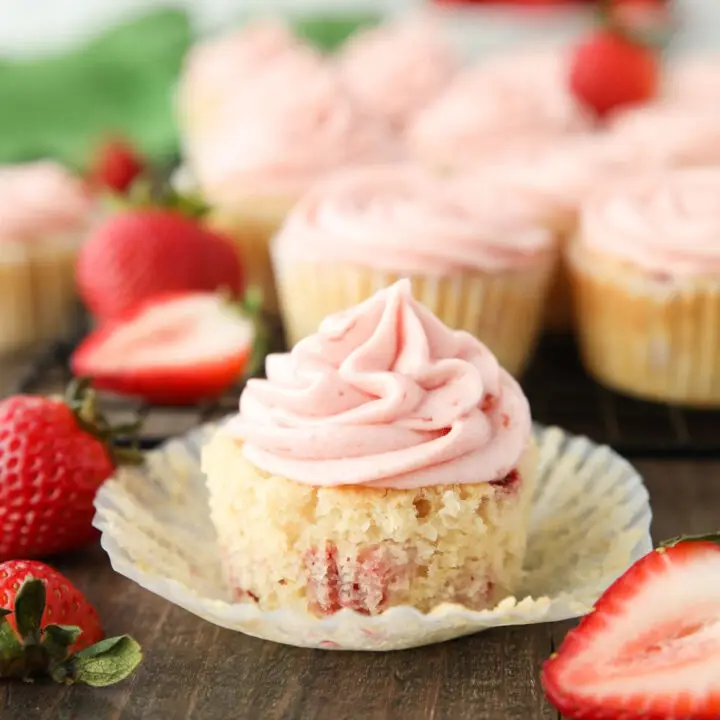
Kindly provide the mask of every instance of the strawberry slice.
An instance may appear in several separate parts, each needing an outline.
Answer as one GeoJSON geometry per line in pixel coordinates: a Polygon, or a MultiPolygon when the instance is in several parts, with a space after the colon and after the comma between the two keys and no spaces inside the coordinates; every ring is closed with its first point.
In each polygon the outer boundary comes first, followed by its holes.
{"type": "Polygon", "coordinates": [[[720,551],[715,535],[696,539],[680,539],[668,547],[662,547],[645,556],[609,588],[597,603],[593,612],[568,634],[558,652],[543,667],[543,685],[550,700],[566,718],[577,720],[717,720],[720,716],[720,551]]]}
{"type": "Polygon", "coordinates": [[[74,375],[91,378],[95,387],[122,394],[138,396],[151,403],[169,405],[186,405],[217,396],[230,387],[248,368],[257,334],[254,320],[216,294],[210,293],[183,293],[155,297],[126,316],[91,333],[76,350],[70,360],[74,375]]]}

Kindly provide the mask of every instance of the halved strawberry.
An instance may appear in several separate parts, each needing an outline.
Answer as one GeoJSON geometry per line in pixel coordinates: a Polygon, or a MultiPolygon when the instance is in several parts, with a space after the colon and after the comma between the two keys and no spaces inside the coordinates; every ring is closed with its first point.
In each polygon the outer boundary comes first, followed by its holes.
{"type": "Polygon", "coordinates": [[[247,370],[257,336],[255,321],[218,295],[211,293],[182,293],[155,297],[121,319],[91,333],[74,352],[70,363],[75,375],[91,378],[95,387],[142,398],[156,404],[179,405],[193,404],[204,399],[216,397],[232,385],[247,370]]]}
{"type": "Polygon", "coordinates": [[[717,720],[720,716],[720,551],[714,535],[701,538],[682,540],[652,552],[638,562],[606,591],[594,608],[565,639],[558,652],[543,667],[543,685],[550,700],[566,718],[577,720],[717,720]]]}

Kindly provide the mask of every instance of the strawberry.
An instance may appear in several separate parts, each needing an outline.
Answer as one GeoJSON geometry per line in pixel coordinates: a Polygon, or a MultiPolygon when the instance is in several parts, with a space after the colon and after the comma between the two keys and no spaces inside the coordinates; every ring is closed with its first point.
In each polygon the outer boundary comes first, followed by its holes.
{"type": "Polygon", "coordinates": [[[677,539],[645,556],[607,590],[589,614],[568,634],[559,650],[544,665],[542,679],[547,696],[566,718],[577,720],[673,720],[715,720],[720,717],[720,680],[717,670],[720,665],[720,539],[717,535],[697,538],[677,539]]]}
{"type": "Polygon", "coordinates": [[[235,383],[249,368],[254,344],[259,336],[253,320],[225,301],[221,296],[211,293],[182,293],[156,297],[113,323],[91,333],[76,350],[71,359],[71,368],[76,375],[91,377],[95,387],[120,393],[139,396],[152,403],[174,405],[194,404],[204,399],[216,397],[235,383]]]}
{"type": "Polygon", "coordinates": [[[175,196],[170,207],[141,206],[118,211],[98,227],[81,249],[76,266],[76,275],[79,292],[88,309],[101,321],[116,320],[155,295],[183,291],[212,291],[223,287],[235,294],[242,292],[243,280],[239,257],[231,241],[205,227],[198,218],[187,213],[197,213],[197,207],[188,208],[187,200],[175,196]]]}
{"type": "Polygon", "coordinates": [[[128,677],[143,659],[139,645],[127,636],[105,639],[97,612],[84,596],[69,580],[56,570],[42,563],[23,560],[14,560],[0,564],[0,677],[28,680],[37,676],[48,675],[58,682],[69,684],[79,682],[97,686],[109,685],[128,677]]]}
{"type": "MultiPolygon", "coordinates": [[[[93,393],[82,383],[71,385],[67,400],[25,395],[13,396],[0,402],[0,561],[24,557],[40,557],[76,549],[95,539],[98,535],[91,525],[94,514],[93,503],[97,489],[114,471],[118,459],[139,459],[132,452],[111,451],[109,443],[114,432],[95,411],[93,393]]],[[[119,428],[119,433],[131,428],[119,428]]]]}
{"type": "Polygon", "coordinates": [[[571,90],[578,100],[601,119],[623,107],[646,102],[655,97],[658,91],[660,72],[660,64],[657,52],[616,29],[600,29],[584,40],[572,50],[569,78],[571,90]]]}
{"type": "Polygon", "coordinates": [[[95,156],[88,174],[90,186],[96,190],[103,189],[122,194],[126,193],[134,182],[145,170],[145,161],[136,151],[130,143],[121,138],[111,138],[101,145],[95,156]]]}

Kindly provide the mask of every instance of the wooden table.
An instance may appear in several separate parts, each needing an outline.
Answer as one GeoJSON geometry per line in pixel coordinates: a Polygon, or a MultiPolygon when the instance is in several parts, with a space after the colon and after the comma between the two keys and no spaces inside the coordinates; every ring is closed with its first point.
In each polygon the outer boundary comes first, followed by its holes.
{"type": "MultiPolygon", "coordinates": [[[[112,572],[99,546],[59,560],[54,563],[84,590],[99,610],[109,634],[130,633],[143,645],[146,660],[134,676],[123,684],[103,690],[45,684],[0,683],[0,720],[294,720],[511,720],[558,719],[558,713],[546,702],[538,679],[542,662],[560,642],[572,623],[501,629],[427,648],[382,654],[352,653],[304,650],[261,641],[213,626],[147,592],[112,572]]],[[[634,458],[633,462],[648,483],[655,516],[652,535],[657,539],[688,532],[711,531],[720,526],[720,460],[634,458]]],[[[9,391],[28,369],[24,359],[0,365],[0,395],[9,391]]],[[[156,424],[154,432],[178,432],[178,417],[167,413],[167,427],[156,424]]],[[[621,429],[625,411],[617,409],[608,426],[621,429]]],[[[685,434],[699,422],[695,416],[682,417],[681,425],[685,434]]],[[[596,436],[610,431],[596,428],[596,436]]]]}

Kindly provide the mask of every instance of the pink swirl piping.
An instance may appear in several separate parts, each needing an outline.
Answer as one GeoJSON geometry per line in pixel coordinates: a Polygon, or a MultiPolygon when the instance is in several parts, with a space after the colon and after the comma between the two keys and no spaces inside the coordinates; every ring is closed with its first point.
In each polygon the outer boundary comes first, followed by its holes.
{"type": "Polygon", "coordinates": [[[338,260],[383,270],[406,273],[451,274],[470,268],[509,268],[526,265],[554,251],[552,234],[540,225],[489,206],[479,208],[476,198],[455,193],[452,184],[412,166],[395,165],[371,167],[346,171],[317,186],[296,205],[274,243],[273,250],[279,257],[321,261],[338,260]]]}
{"type": "Polygon", "coordinates": [[[314,486],[361,486],[406,489],[435,485],[472,484],[499,480],[514,469],[531,439],[531,422],[528,402],[516,382],[499,365],[488,349],[466,332],[450,330],[411,296],[409,281],[401,281],[354,308],[326,318],[317,334],[301,341],[290,353],[269,356],[266,364],[267,380],[250,380],[240,400],[240,412],[226,430],[243,442],[244,454],[250,462],[269,473],[314,486]]]}
{"type": "Polygon", "coordinates": [[[662,276],[677,277],[716,275],[720,272],[720,168],[692,168],[655,174],[615,186],[592,197],[585,207],[582,219],[581,242],[603,254],[609,253],[662,276]]]}

